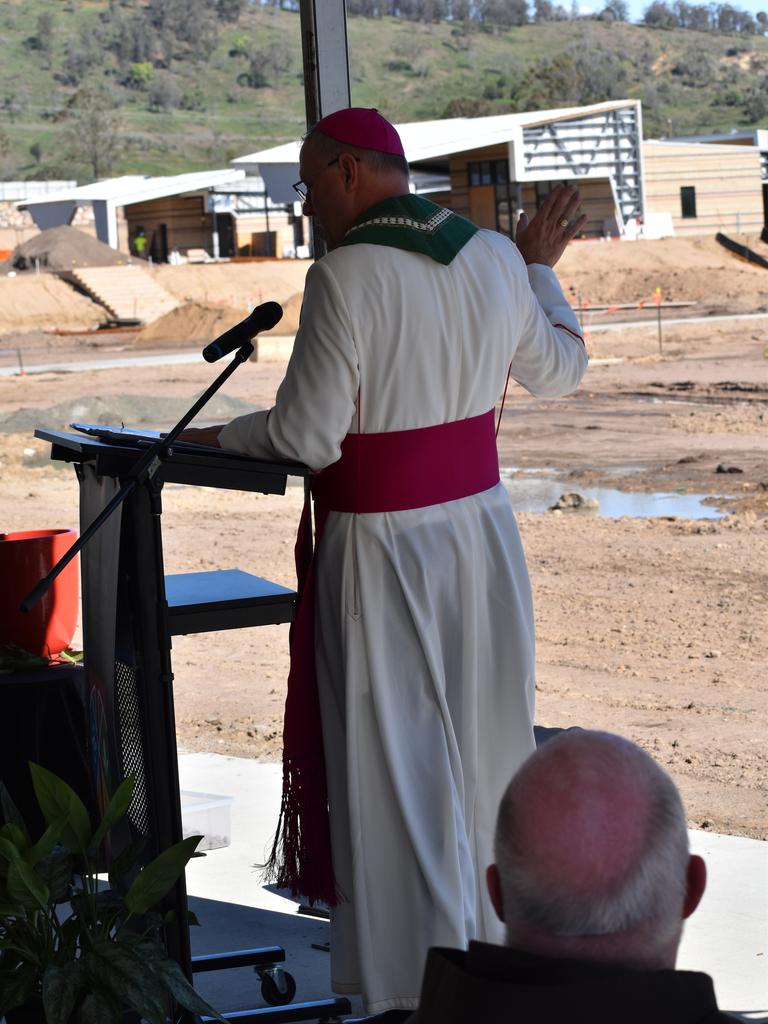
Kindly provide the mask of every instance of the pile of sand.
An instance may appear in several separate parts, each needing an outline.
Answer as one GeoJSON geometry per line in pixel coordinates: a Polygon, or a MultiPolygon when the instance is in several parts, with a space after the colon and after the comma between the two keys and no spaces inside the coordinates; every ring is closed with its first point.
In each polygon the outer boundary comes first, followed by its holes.
{"type": "Polygon", "coordinates": [[[311,265],[309,260],[274,259],[240,263],[164,265],[152,266],[152,274],[161,286],[182,301],[201,302],[205,304],[220,303],[237,308],[251,308],[268,301],[276,301],[283,304],[292,296],[303,291],[306,274],[311,265]]]}
{"type": "MultiPolygon", "coordinates": [[[[25,407],[0,416],[0,434],[29,435],[37,428],[57,430],[68,429],[71,422],[118,425],[122,422],[133,428],[166,429],[179,420],[198,396],[191,391],[189,395],[184,397],[118,393],[98,395],[89,394],[72,397],[47,408],[25,407]]],[[[217,393],[210,400],[201,416],[209,420],[223,422],[240,415],[254,411],[254,405],[239,398],[217,393]]],[[[6,445],[0,444],[0,458],[8,465],[30,465],[24,457],[24,448],[18,444],[6,445]]],[[[46,463],[51,456],[46,451],[46,463]]]]}
{"type": "MultiPolygon", "coordinates": [[[[691,301],[711,305],[725,305],[731,310],[758,311],[768,307],[768,271],[739,259],[727,251],[712,238],[705,237],[672,238],[631,242],[591,240],[570,245],[555,270],[567,295],[573,300],[596,304],[650,301],[656,288],[661,288],[663,301],[691,301]]],[[[768,255],[768,245],[752,238],[746,243],[757,252],[768,255]]]]}
{"type": "Polygon", "coordinates": [[[106,317],[104,309],[74,291],[68,284],[51,274],[34,274],[11,277],[0,277],[0,333],[15,330],[29,331],[39,329],[65,328],[70,330],[93,329],[106,317]]]}
{"type": "Polygon", "coordinates": [[[11,270],[21,271],[37,269],[55,271],[69,270],[78,267],[123,265],[129,262],[128,256],[95,239],[87,234],[68,225],[46,230],[16,247],[11,256],[0,265],[0,273],[7,273],[11,270]]]}
{"type": "Polygon", "coordinates": [[[213,306],[198,302],[188,302],[177,307],[146,326],[135,335],[134,343],[138,346],[153,346],[159,343],[166,344],[194,345],[200,343],[205,344],[227,330],[246,317],[249,313],[246,308],[235,308],[228,306],[213,306]]]}
{"type": "Polygon", "coordinates": [[[296,293],[281,303],[283,308],[283,316],[279,323],[271,331],[263,332],[267,335],[283,336],[290,335],[294,335],[298,329],[301,309],[303,298],[303,293],[296,293]]]}
{"type": "MultiPolygon", "coordinates": [[[[186,345],[206,344],[248,316],[250,309],[241,307],[212,305],[199,302],[187,302],[154,321],[137,333],[133,342],[138,346],[155,346],[159,344],[186,345]]],[[[263,335],[283,336],[295,334],[297,330],[302,297],[298,292],[283,303],[284,316],[276,327],[263,335]]]]}

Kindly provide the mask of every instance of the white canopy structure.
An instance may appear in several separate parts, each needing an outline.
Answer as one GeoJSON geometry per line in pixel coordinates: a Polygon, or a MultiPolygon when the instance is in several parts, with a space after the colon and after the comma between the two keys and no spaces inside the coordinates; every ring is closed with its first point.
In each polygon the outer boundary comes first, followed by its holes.
{"type": "Polygon", "coordinates": [[[99,181],[86,185],[50,193],[44,197],[20,201],[16,205],[21,209],[28,209],[36,224],[41,230],[69,224],[78,206],[91,205],[94,212],[97,238],[113,248],[118,249],[117,208],[164,197],[205,192],[214,187],[237,182],[246,177],[243,169],[231,168],[167,176],[128,175],[99,181]]]}
{"type": "MultiPolygon", "coordinates": [[[[519,182],[598,177],[611,179],[615,188],[617,203],[624,219],[640,215],[643,209],[641,152],[642,126],[640,100],[628,99],[584,106],[472,118],[459,118],[397,124],[409,164],[422,169],[447,170],[447,159],[453,155],[500,145],[507,145],[510,181],[519,182]]],[[[235,158],[233,167],[262,176],[272,201],[287,203],[294,199],[291,184],[297,180],[300,140],[235,158]]]]}

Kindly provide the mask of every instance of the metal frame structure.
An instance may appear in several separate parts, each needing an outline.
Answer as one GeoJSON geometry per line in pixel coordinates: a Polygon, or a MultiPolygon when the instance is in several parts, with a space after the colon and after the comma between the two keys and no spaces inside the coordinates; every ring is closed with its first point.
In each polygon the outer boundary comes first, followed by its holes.
{"type": "Polygon", "coordinates": [[[520,144],[510,143],[510,177],[517,182],[601,177],[610,179],[615,187],[619,210],[625,223],[629,218],[642,216],[645,207],[642,168],[642,127],[640,101],[582,117],[560,119],[523,127],[520,144]]]}

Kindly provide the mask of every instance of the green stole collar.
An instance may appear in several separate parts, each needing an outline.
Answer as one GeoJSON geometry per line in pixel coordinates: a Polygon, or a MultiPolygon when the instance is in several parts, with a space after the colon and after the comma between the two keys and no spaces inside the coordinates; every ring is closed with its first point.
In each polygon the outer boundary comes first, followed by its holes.
{"type": "Polygon", "coordinates": [[[450,264],[456,255],[477,231],[477,226],[464,218],[424,198],[411,194],[387,199],[369,209],[350,228],[339,245],[365,243],[389,246],[425,254],[445,265],[450,264]]]}

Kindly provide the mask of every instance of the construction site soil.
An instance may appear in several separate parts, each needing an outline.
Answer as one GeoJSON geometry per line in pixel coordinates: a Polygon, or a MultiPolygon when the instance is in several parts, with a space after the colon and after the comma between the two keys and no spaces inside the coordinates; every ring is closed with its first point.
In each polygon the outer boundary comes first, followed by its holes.
{"type": "MultiPolygon", "coordinates": [[[[665,309],[660,341],[655,319],[639,327],[602,329],[644,314],[642,309],[583,314],[593,363],[577,393],[563,400],[535,399],[517,388],[510,391],[499,437],[500,461],[510,485],[549,479],[560,493],[588,493],[601,486],[625,498],[658,498],[662,514],[649,517],[574,510],[522,512],[518,516],[535,591],[538,673],[537,721],[544,726],[596,726],[625,734],[652,752],[680,784],[693,827],[766,839],[768,702],[765,687],[768,658],[768,317],[683,323],[665,309]],[[698,512],[676,513],[674,499],[695,494],[707,497],[698,512]]],[[[31,436],[35,424],[63,428],[73,418],[167,427],[214,377],[217,369],[202,362],[0,376],[0,530],[77,526],[77,483],[71,467],[49,461],[49,446],[31,436]]],[[[177,732],[181,747],[270,760],[279,758],[287,658],[287,626],[173,638],[177,732]]],[[[557,269],[568,293],[592,304],[636,304],[661,287],[664,300],[697,302],[687,314],[768,312],[768,272],[736,260],[710,240],[669,239],[658,243],[576,243],[557,269]]],[[[291,586],[293,538],[303,491],[291,481],[284,496],[227,493],[169,485],[164,490],[164,545],[168,572],[238,567],[291,586]]],[[[237,317],[257,300],[287,300],[300,292],[306,264],[258,264],[169,267],[154,270],[164,287],[205,308],[221,300],[237,317]]],[[[39,300],[28,294],[24,314],[13,324],[2,301],[9,281],[0,280],[0,370],[16,366],[19,349],[26,365],[128,357],[138,350],[132,333],[55,335],[28,321],[39,300]]],[[[199,422],[217,421],[272,401],[285,367],[290,339],[264,339],[257,361],[240,368],[199,422]]],[[[144,338],[139,355],[163,351],[144,338]]],[[[48,328],[62,326],[52,308],[48,328]]],[[[72,308],[88,300],[71,293],[72,308]]],[[[55,279],[39,274],[38,287],[55,279]]]]}

